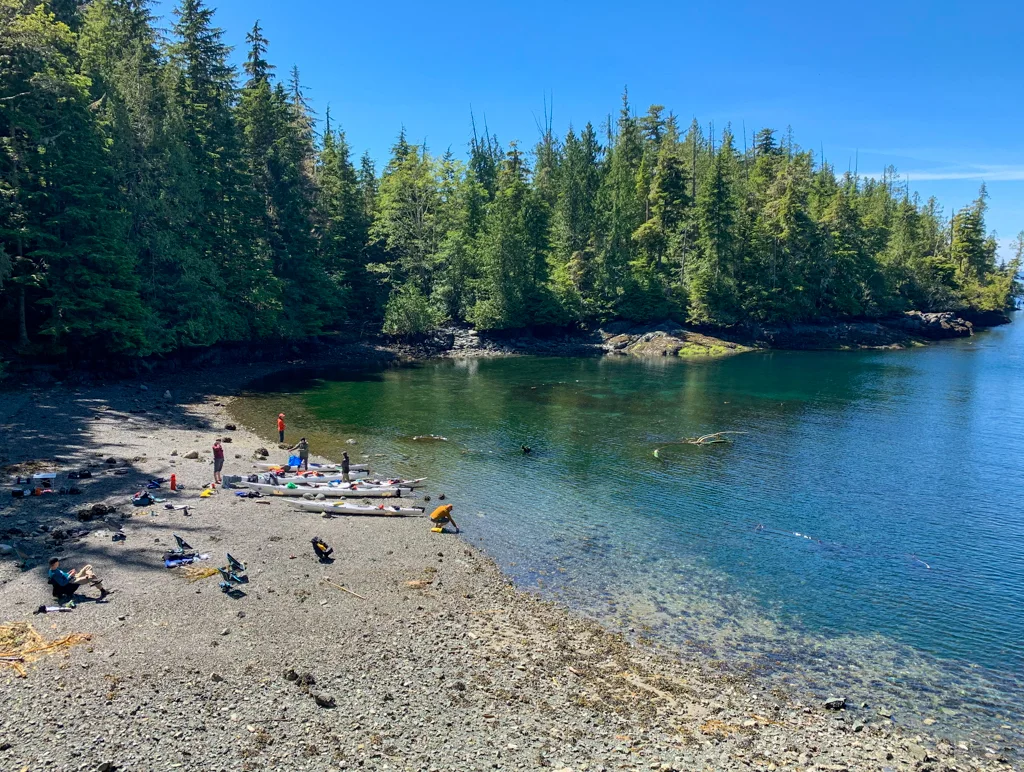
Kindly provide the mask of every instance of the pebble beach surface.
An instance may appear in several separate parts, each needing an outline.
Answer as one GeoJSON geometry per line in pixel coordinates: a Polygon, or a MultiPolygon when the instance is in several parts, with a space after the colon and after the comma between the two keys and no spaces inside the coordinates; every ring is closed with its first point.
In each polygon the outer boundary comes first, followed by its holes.
{"type": "Polygon", "coordinates": [[[82,495],[58,495],[0,500],[0,542],[17,550],[0,557],[0,625],[29,621],[47,640],[84,632],[90,640],[25,664],[25,677],[0,662],[0,770],[575,770],[955,770],[1016,768],[1004,749],[922,735],[908,736],[870,704],[834,710],[775,690],[734,670],[686,660],[606,631],[566,610],[515,589],[487,557],[450,534],[434,534],[425,518],[345,517],[330,519],[293,509],[284,499],[241,499],[228,489],[200,499],[201,488],[212,480],[212,439],[227,436],[225,475],[249,473],[255,449],[266,446],[277,459],[286,452],[241,428],[227,432],[226,402],[244,381],[269,371],[261,365],[95,387],[54,386],[5,392],[0,412],[0,446],[5,486],[18,471],[46,467],[58,472],[58,487],[77,484],[82,495]],[[74,612],[32,615],[50,596],[45,575],[49,555],[63,556],[65,568],[90,563],[115,593],[101,604],[87,588],[74,612]],[[164,569],[162,554],[174,546],[174,533],[211,558],[197,566],[223,566],[227,552],[246,563],[249,582],[238,599],[220,592],[217,576],[190,582],[182,569],[164,569]],[[128,498],[151,478],[174,475],[184,489],[172,495],[165,484],[157,495],[190,510],[132,506],[128,498]],[[333,564],[318,563],[309,541],[318,535],[335,548],[333,564]],[[97,503],[117,511],[81,522],[76,513],[97,503]],[[93,478],[67,482],[67,471],[91,469],[93,478]]]}

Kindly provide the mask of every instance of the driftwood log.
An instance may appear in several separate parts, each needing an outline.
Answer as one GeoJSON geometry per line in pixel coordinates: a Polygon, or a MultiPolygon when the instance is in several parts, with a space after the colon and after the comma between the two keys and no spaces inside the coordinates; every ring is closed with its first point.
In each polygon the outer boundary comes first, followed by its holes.
{"type": "MultiPolygon", "coordinates": [[[[746,434],[746,432],[738,431],[723,431],[708,434],[696,437],[685,438],[671,444],[684,444],[701,446],[720,443],[726,443],[732,441],[726,435],[746,434]]],[[[660,458],[660,452],[663,448],[659,448],[654,450],[653,454],[656,458],[660,458]]]]}

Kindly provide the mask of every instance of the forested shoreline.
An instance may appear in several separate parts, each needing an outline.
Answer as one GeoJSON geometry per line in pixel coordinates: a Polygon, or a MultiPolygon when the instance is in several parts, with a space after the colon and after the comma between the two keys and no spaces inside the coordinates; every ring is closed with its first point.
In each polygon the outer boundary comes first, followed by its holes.
{"type": "Polygon", "coordinates": [[[624,96],[617,117],[556,133],[548,120],[533,148],[505,144],[473,123],[465,155],[449,150],[439,155],[399,134],[385,165],[353,154],[336,115],[313,116],[296,69],[282,78],[269,61],[267,38],[257,22],[248,34],[245,67],[236,73],[212,10],[200,0],[181,0],[165,37],[145,0],[0,1],[0,314],[5,348],[22,356],[146,356],[221,342],[305,337],[352,326],[397,335],[421,334],[444,324],[467,324],[485,330],[666,319],[711,326],[877,317],[909,310],[1002,310],[1020,293],[1016,277],[1024,251],[1024,233],[1009,264],[997,264],[995,238],[986,231],[984,186],[973,204],[947,217],[934,198],[922,203],[890,169],[879,179],[837,173],[826,161],[768,128],[746,137],[679,120],[659,105],[637,114],[624,96]]]}

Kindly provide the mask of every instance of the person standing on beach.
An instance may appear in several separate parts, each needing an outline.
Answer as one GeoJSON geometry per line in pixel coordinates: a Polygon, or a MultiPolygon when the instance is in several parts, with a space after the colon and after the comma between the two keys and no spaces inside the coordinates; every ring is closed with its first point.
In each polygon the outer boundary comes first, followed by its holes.
{"type": "Polygon", "coordinates": [[[220,438],[216,438],[212,447],[214,463],[214,484],[222,484],[222,473],[225,457],[224,451],[220,438]]]}
{"type": "Polygon", "coordinates": [[[285,415],[284,413],[280,413],[277,420],[277,427],[279,434],[279,443],[283,444],[285,441],[285,430],[286,426],[284,421],[285,415]]]}
{"type": "Polygon", "coordinates": [[[291,450],[298,450],[300,461],[299,467],[308,471],[309,459],[309,446],[306,438],[302,437],[296,445],[288,449],[291,450]]]}
{"type": "Polygon", "coordinates": [[[343,482],[350,482],[350,460],[347,452],[343,452],[343,455],[341,464],[342,478],[343,482]]]}

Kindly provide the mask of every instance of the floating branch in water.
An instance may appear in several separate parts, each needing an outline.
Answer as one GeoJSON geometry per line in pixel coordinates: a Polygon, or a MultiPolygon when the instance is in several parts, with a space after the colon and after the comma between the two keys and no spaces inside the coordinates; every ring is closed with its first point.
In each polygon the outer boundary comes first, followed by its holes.
{"type": "MultiPolygon", "coordinates": [[[[748,433],[741,431],[723,431],[695,437],[685,438],[671,444],[707,445],[721,443],[727,443],[732,441],[724,435],[744,434],[748,433]]],[[[658,448],[653,451],[654,457],[661,459],[660,452],[663,448],[658,448]]]]}
{"type": "Polygon", "coordinates": [[[417,435],[412,437],[412,440],[417,441],[448,441],[448,438],[446,437],[430,434],[432,435],[417,435]]]}
{"type": "Polygon", "coordinates": [[[709,444],[731,442],[725,435],[740,434],[746,434],[746,432],[738,431],[723,431],[695,437],[687,438],[681,441],[682,443],[696,445],[704,445],[709,444]]]}

